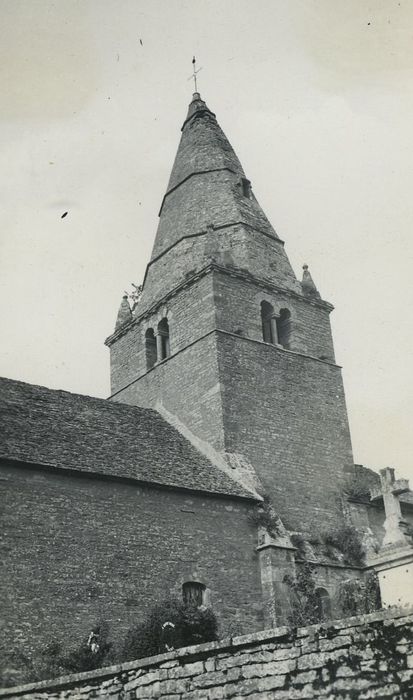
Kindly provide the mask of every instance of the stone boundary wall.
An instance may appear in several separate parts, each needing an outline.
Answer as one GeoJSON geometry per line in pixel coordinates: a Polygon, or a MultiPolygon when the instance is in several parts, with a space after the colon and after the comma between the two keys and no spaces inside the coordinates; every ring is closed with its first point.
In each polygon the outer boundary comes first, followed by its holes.
{"type": "Polygon", "coordinates": [[[374,698],[408,699],[413,697],[413,608],[392,609],[293,630],[286,627],[282,627],[212,643],[189,647],[164,654],[86,673],[77,674],[0,691],[0,698],[87,700],[94,698],[108,698],[112,700],[150,699],[175,700],[218,700],[222,698],[292,700],[296,698],[341,698],[363,700],[374,698]]]}

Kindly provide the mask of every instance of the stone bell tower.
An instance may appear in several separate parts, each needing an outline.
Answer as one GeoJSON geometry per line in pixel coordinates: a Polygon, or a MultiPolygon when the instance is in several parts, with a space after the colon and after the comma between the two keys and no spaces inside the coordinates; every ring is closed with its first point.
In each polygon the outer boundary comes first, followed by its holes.
{"type": "Polygon", "coordinates": [[[338,494],[346,473],[354,467],[340,366],[335,363],[329,316],[333,307],[320,297],[306,265],[302,281],[297,281],[281,241],[255,198],[252,185],[216,119],[199,94],[195,92],[183,125],[181,140],[159,214],[159,224],[140,299],[132,313],[126,298],[122,300],[115,331],[106,341],[111,351],[112,400],[161,409],[200,441],[222,454],[230,465],[246,461],[252,464],[275,507],[290,528],[309,531],[336,525],[341,516],[338,494]]]}

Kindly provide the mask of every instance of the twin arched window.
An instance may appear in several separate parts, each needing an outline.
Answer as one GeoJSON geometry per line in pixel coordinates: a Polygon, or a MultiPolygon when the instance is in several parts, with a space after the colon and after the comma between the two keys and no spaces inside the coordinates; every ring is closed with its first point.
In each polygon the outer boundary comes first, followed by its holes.
{"type": "Polygon", "coordinates": [[[268,301],[261,301],[261,310],[262,332],[264,342],[283,346],[283,347],[288,349],[290,345],[291,323],[291,315],[289,310],[285,308],[281,309],[278,316],[275,314],[273,306],[268,301]]]}
{"type": "Polygon", "coordinates": [[[146,366],[147,370],[151,369],[157,362],[166,359],[170,354],[169,326],[167,318],[165,317],[158,323],[156,336],[153,328],[148,328],[145,334],[145,348],[146,366]]]}

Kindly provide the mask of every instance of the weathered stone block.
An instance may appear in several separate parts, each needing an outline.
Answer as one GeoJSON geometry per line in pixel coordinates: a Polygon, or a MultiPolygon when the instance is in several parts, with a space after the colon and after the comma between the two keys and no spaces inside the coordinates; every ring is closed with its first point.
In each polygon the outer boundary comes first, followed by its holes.
{"type": "Polygon", "coordinates": [[[236,696],[242,697],[258,691],[258,679],[254,679],[250,678],[239,682],[231,683],[223,685],[223,689],[226,697],[232,697],[236,696]]]}
{"type": "Polygon", "coordinates": [[[226,682],[226,676],[223,672],[219,671],[213,671],[215,672],[203,673],[193,678],[192,682],[195,687],[208,687],[223,684],[226,682]]]}
{"type": "Polygon", "coordinates": [[[241,678],[245,678],[243,671],[243,668],[236,666],[238,667],[229,668],[226,673],[226,682],[231,682],[239,680],[241,678]]]}
{"type": "Polygon", "coordinates": [[[299,648],[295,647],[290,647],[288,648],[274,649],[271,655],[273,661],[276,661],[286,659],[291,659],[299,657],[302,653],[299,648]]]}
{"type": "Polygon", "coordinates": [[[284,686],[286,677],[285,675],[279,675],[275,676],[270,676],[263,678],[258,681],[258,689],[260,692],[264,692],[278,688],[282,688],[284,686]]]}
{"type": "Polygon", "coordinates": [[[205,660],[204,665],[206,673],[207,672],[215,671],[217,668],[217,660],[214,658],[209,659],[205,660]]]}
{"type": "Polygon", "coordinates": [[[337,660],[341,657],[342,653],[340,650],[335,650],[331,652],[322,652],[305,655],[297,660],[297,666],[299,670],[304,670],[312,668],[319,668],[325,666],[329,662],[337,660]]]}
{"type": "Polygon", "coordinates": [[[241,667],[251,662],[251,655],[245,653],[243,654],[234,654],[234,656],[229,656],[223,659],[218,658],[216,664],[217,670],[223,670],[237,666],[241,667]]]}
{"type": "Polygon", "coordinates": [[[264,664],[252,664],[246,665],[243,669],[243,674],[245,678],[260,677],[271,675],[285,674],[290,672],[296,668],[296,661],[293,659],[288,659],[264,664]]]}
{"type": "Polygon", "coordinates": [[[180,694],[184,693],[190,689],[190,684],[188,679],[174,679],[160,682],[159,690],[160,696],[167,694],[180,694]]]}
{"type": "Polygon", "coordinates": [[[299,673],[294,674],[291,678],[291,682],[295,685],[299,685],[311,683],[317,678],[317,670],[310,670],[312,671],[307,671],[299,673]]]}
{"type": "Polygon", "coordinates": [[[329,639],[319,639],[319,648],[321,652],[330,650],[334,650],[334,649],[351,645],[353,641],[351,635],[337,635],[339,636],[329,639]]]}
{"type": "Polygon", "coordinates": [[[160,670],[150,672],[140,675],[136,678],[127,682],[124,687],[125,691],[129,691],[141,686],[147,685],[159,680],[167,678],[167,670],[158,669],[160,670]]]}
{"type": "Polygon", "coordinates": [[[176,678],[187,677],[202,674],[204,671],[204,664],[201,660],[193,663],[187,664],[177,667],[171,668],[168,672],[168,678],[174,679],[176,678]]]}
{"type": "Polygon", "coordinates": [[[389,697],[400,698],[399,692],[400,690],[399,686],[395,684],[384,685],[386,686],[381,685],[380,687],[372,688],[360,692],[358,696],[358,700],[367,700],[371,698],[385,698],[389,697]]]}

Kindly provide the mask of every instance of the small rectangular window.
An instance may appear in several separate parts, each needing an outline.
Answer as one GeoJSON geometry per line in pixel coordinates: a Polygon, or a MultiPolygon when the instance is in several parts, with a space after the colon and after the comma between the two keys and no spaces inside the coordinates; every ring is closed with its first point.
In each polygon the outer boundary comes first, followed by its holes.
{"type": "Polygon", "coordinates": [[[201,583],[197,582],[187,582],[183,584],[182,590],[183,596],[183,600],[185,604],[190,604],[199,607],[203,605],[204,599],[205,585],[201,583]]]}
{"type": "Polygon", "coordinates": [[[242,192],[243,196],[250,198],[251,198],[251,182],[247,179],[242,177],[241,182],[242,188],[242,192]]]}

